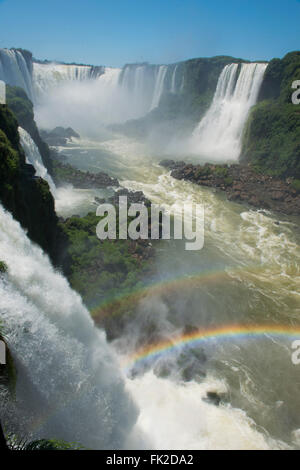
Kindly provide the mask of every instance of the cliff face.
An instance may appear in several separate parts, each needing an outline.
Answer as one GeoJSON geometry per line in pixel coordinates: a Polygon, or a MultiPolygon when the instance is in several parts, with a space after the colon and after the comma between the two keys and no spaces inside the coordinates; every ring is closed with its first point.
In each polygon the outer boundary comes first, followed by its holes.
{"type": "Polygon", "coordinates": [[[5,104],[0,106],[0,201],[5,208],[12,213],[13,217],[20,222],[23,227],[28,230],[28,236],[45,250],[54,261],[55,259],[55,248],[57,235],[58,220],[55,212],[54,201],[47,182],[35,176],[35,169],[30,165],[26,164],[25,155],[19,143],[18,123],[15,117],[5,104]]]}
{"type": "Polygon", "coordinates": [[[220,74],[225,66],[234,63],[248,62],[243,60],[228,56],[217,56],[210,58],[199,58],[188,60],[182,63],[184,70],[184,86],[182,91],[184,96],[183,105],[180,111],[184,114],[191,114],[197,123],[202,118],[212,101],[220,74]]]}
{"type": "Polygon", "coordinates": [[[53,173],[52,162],[48,145],[41,139],[37,126],[35,122],[34,117],[33,104],[28,98],[25,91],[21,88],[17,87],[12,87],[8,85],[6,87],[6,95],[7,105],[13,112],[16,117],[18,122],[20,126],[26,130],[30,135],[34,141],[38,148],[43,160],[43,162],[49,173],[51,174],[53,173]]]}
{"type": "MultiPolygon", "coordinates": [[[[112,126],[112,129],[134,137],[143,138],[155,135],[161,142],[168,141],[175,134],[179,136],[189,135],[191,131],[204,115],[212,102],[220,74],[225,66],[232,63],[246,62],[229,56],[217,56],[210,58],[197,58],[181,62],[175,65],[177,67],[176,84],[177,84],[175,93],[169,90],[170,86],[167,86],[162,95],[158,106],[141,118],[128,121],[124,124],[112,126]]],[[[174,64],[168,66],[168,70],[166,74],[166,83],[170,83],[174,69],[174,64]]]]}
{"type": "Polygon", "coordinates": [[[292,82],[300,79],[300,51],[288,53],[283,59],[273,59],[268,66],[261,89],[258,104],[252,108],[244,133],[243,146],[240,160],[245,163],[249,163],[257,170],[272,176],[283,177],[291,176],[300,179],[300,105],[292,105],[292,82]]]}

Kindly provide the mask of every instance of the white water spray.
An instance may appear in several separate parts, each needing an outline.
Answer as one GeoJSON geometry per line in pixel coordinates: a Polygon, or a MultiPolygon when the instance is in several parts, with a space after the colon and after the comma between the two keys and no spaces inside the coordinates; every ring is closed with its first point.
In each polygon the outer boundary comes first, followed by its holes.
{"type": "Polygon", "coordinates": [[[52,179],[44,165],[43,161],[37,146],[27,131],[20,127],[19,126],[18,130],[20,137],[20,141],[26,156],[27,163],[33,165],[36,171],[36,175],[42,178],[48,182],[51,192],[54,197],[56,193],[56,189],[55,184],[52,179]]]}
{"type": "Polygon", "coordinates": [[[221,393],[226,390],[226,386],[222,381],[212,377],[207,377],[201,384],[194,381],[186,383],[177,383],[173,380],[159,378],[150,370],[142,376],[131,380],[127,380],[127,387],[139,405],[140,413],[137,424],[137,429],[147,436],[151,443],[153,449],[163,449],[174,450],[178,449],[201,450],[263,450],[280,448],[282,443],[269,440],[261,433],[256,430],[253,421],[241,410],[226,406],[217,407],[204,401],[206,394],[209,390],[215,390],[221,393]]]}
{"type": "Polygon", "coordinates": [[[208,111],[195,130],[190,143],[191,151],[201,156],[215,161],[222,160],[237,160],[240,154],[242,134],[247,117],[251,108],[256,102],[267,64],[260,64],[253,63],[249,64],[242,64],[240,73],[238,64],[227,65],[223,70],[219,78],[214,98],[212,103],[208,111]]]}
{"type": "Polygon", "coordinates": [[[44,64],[33,62],[33,71],[32,76],[35,100],[37,102],[39,101],[52,90],[56,88],[60,85],[67,82],[84,81],[101,76],[105,71],[104,67],[97,67],[81,65],[76,65],[53,63],[46,63],[44,64]]]}
{"type": "Polygon", "coordinates": [[[152,110],[158,106],[160,102],[164,88],[164,84],[167,71],[168,67],[165,65],[161,65],[159,68],[156,80],[154,92],[151,106],[150,110],[152,110]]]}
{"type": "Polygon", "coordinates": [[[12,86],[17,86],[23,88],[27,94],[30,99],[33,99],[34,94],[32,86],[31,69],[30,64],[26,62],[25,58],[21,51],[16,50],[0,49],[0,80],[2,80],[6,83],[12,86]]]}
{"type": "Polygon", "coordinates": [[[14,358],[18,376],[15,402],[6,403],[4,399],[0,400],[1,417],[8,428],[29,439],[44,438],[57,438],[79,443],[93,449],[116,449],[124,447],[128,435],[136,419],[135,407],[125,390],[123,381],[113,354],[106,341],[104,332],[95,328],[89,313],[83,305],[80,296],[72,291],[64,277],[54,271],[47,257],[43,254],[41,249],[31,243],[18,223],[0,205],[0,247],[1,259],[8,265],[8,273],[6,279],[0,278],[0,311],[8,344],[14,358]]]}

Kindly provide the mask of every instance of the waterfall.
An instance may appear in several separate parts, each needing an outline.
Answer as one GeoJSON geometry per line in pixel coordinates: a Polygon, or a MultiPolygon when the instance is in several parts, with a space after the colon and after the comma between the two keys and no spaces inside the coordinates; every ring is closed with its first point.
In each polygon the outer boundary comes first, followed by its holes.
{"type": "Polygon", "coordinates": [[[158,106],[164,89],[164,83],[166,75],[168,68],[166,65],[161,65],[159,67],[156,79],[155,85],[152,102],[150,110],[152,110],[158,106]]]}
{"type": "Polygon", "coordinates": [[[42,178],[47,181],[51,190],[53,197],[56,193],[56,188],[54,183],[52,179],[44,165],[43,161],[38,148],[33,140],[27,131],[20,127],[18,129],[20,137],[20,142],[25,153],[27,163],[33,165],[36,171],[36,175],[42,178]]]}
{"type": "Polygon", "coordinates": [[[108,67],[105,67],[104,72],[104,73],[99,76],[98,76],[97,80],[99,84],[114,91],[118,85],[121,71],[121,69],[108,67]]]}
{"type": "Polygon", "coordinates": [[[16,400],[10,401],[5,394],[4,390],[0,388],[0,405],[1,419],[7,428],[28,439],[51,438],[63,439],[72,442],[78,442],[91,449],[122,449],[136,419],[136,409],[127,393],[114,355],[106,341],[105,333],[95,327],[89,313],[82,303],[80,296],[73,291],[64,277],[53,269],[49,261],[40,248],[32,244],[19,224],[0,205],[0,258],[8,265],[8,273],[4,278],[0,276],[0,305],[1,319],[9,348],[13,356],[17,371],[16,400]]]}
{"type": "MultiPolygon", "coordinates": [[[[172,93],[176,93],[178,64],[170,66],[172,71],[166,85],[166,78],[169,67],[165,65],[158,66],[145,64],[135,65],[127,65],[122,69],[98,66],[67,64],[52,62],[41,62],[33,61],[31,56],[27,57],[26,52],[16,50],[0,49],[0,79],[13,86],[18,86],[24,89],[36,108],[45,107],[49,98],[54,102],[54,94],[58,93],[57,102],[60,98],[59,91],[65,86],[78,83],[91,85],[90,94],[86,87],[81,90],[81,101],[87,101],[93,92],[99,99],[99,110],[103,109],[103,116],[112,115],[114,123],[142,117],[159,105],[163,93],[166,88],[172,93]],[[121,110],[115,109],[121,102],[121,110]],[[115,114],[119,115],[121,119],[115,119],[115,114]]],[[[104,121],[111,122],[110,117],[104,121]]],[[[64,93],[68,94],[65,88],[64,93]]]]}
{"type": "Polygon", "coordinates": [[[178,64],[176,64],[176,66],[174,68],[173,75],[172,73],[171,86],[171,93],[175,94],[176,92],[176,74],[178,66],[178,64]]]}
{"type": "Polygon", "coordinates": [[[219,78],[213,101],[209,109],[194,131],[191,141],[191,151],[211,160],[224,160],[228,159],[237,160],[241,150],[241,142],[244,126],[249,113],[250,109],[256,102],[267,64],[261,63],[252,63],[248,64],[244,63],[241,67],[237,64],[226,65],[219,78]]]}
{"type": "Polygon", "coordinates": [[[81,65],[74,65],[54,63],[41,63],[33,62],[33,78],[35,99],[38,100],[44,95],[62,83],[73,81],[83,81],[100,77],[102,74],[106,73],[106,69],[103,67],[97,67],[81,65]]]}
{"type": "Polygon", "coordinates": [[[150,111],[155,86],[156,74],[155,66],[150,66],[146,64],[142,64],[140,65],[126,65],[124,68],[120,77],[120,85],[122,90],[128,97],[130,104],[131,115],[130,118],[135,118],[142,117],[150,111]]]}
{"type": "Polygon", "coordinates": [[[133,91],[135,104],[137,104],[139,101],[143,96],[145,91],[146,73],[146,67],[142,66],[136,68],[135,74],[134,87],[133,91]]]}
{"type": "Polygon", "coordinates": [[[17,86],[23,88],[26,92],[29,98],[33,100],[34,93],[33,93],[31,72],[30,65],[26,60],[22,52],[17,50],[0,49],[0,79],[6,83],[12,86],[17,86]]]}

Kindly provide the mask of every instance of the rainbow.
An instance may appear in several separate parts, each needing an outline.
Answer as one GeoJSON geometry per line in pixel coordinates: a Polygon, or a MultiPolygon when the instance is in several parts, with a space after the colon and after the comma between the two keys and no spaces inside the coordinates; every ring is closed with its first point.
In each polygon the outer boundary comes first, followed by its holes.
{"type": "Polygon", "coordinates": [[[197,288],[202,285],[224,283],[233,281],[235,277],[239,278],[244,275],[249,276],[264,273],[264,267],[253,265],[246,268],[234,268],[204,271],[196,274],[182,277],[177,277],[170,279],[159,281],[146,286],[144,285],[126,292],[122,292],[118,295],[104,301],[90,310],[91,315],[97,323],[107,316],[112,317],[117,315],[126,308],[130,308],[132,304],[137,302],[143,297],[149,295],[162,295],[188,288],[197,288]]]}
{"type": "Polygon", "coordinates": [[[231,325],[226,325],[205,329],[200,329],[191,333],[180,335],[171,339],[166,340],[150,345],[146,345],[126,358],[122,365],[125,371],[137,365],[150,361],[150,362],[184,348],[190,347],[196,347],[200,345],[205,341],[223,339],[223,340],[246,339],[256,339],[265,337],[269,335],[274,337],[294,339],[300,339],[300,326],[272,325],[268,324],[256,325],[242,325],[235,324],[231,325]]]}

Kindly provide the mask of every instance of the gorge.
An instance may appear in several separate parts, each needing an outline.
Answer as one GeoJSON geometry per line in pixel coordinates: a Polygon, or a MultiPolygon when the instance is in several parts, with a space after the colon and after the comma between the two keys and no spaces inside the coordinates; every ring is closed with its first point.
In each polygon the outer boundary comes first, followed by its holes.
{"type": "Polygon", "coordinates": [[[291,103],[292,85],[300,69],[300,52],[291,53],[267,64],[228,57],[198,58],[170,65],[128,64],[121,69],[102,66],[64,64],[36,61],[28,51],[0,49],[0,77],[7,85],[7,105],[0,105],[0,259],[7,268],[0,276],[0,327],[12,356],[17,375],[14,396],[0,383],[0,415],[5,431],[27,439],[61,439],[94,449],[280,449],[300,447],[299,372],[291,360],[291,342],[299,337],[299,295],[300,251],[299,212],[278,211],[279,205],[266,209],[259,200],[257,206],[228,200],[214,188],[233,184],[230,178],[256,173],[266,186],[276,179],[298,198],[300,121],[298,108],[291,103]],[[205,206],[205,239],[203,249],[193,253],[184,250],[184,240],[159,240],[152,244],[100,243],[95,234],[97,201],[118,197],[118,191],[132,191],[151,203],[175,206],[179,212],[187,201],[205,206]],[[50,130],[58,126],[74,128],[80,137],[71,137],[66,144],[50,148],[41,140],[40,129],[50,130]],[[61,177],[58,185],[56,160],[79,171],[75,185],[61,177]],[[100,172],[110,175],[107,186],[85,183],[100,172]],[[169,165],[158,165],[163,159],[169,159],[169,165]]]}

